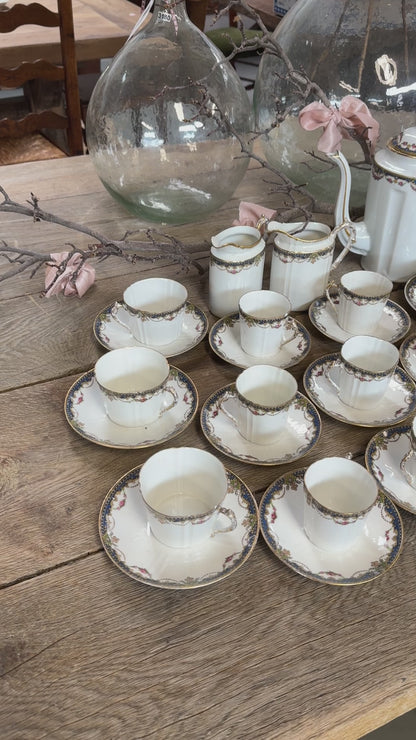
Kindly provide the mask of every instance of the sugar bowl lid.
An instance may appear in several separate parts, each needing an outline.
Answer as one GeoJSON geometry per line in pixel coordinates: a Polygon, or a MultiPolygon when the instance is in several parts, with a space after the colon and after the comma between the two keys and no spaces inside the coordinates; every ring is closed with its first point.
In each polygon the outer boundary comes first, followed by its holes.
{"type": "Polygon", "coordinates": [[[416,157],[416,127],[409,127],[392,138],[387,145],[389,149],[395,153],[409,157],[416,157]]]}

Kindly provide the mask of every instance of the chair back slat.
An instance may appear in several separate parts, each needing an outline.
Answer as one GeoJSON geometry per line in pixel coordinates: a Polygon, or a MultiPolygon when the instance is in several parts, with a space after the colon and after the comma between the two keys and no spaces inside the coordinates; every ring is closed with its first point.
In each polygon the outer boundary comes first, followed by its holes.
{"type": "Polygon", "coordinates": [[[38,60],[34,62],[24,62],[15,68],[11,69],[0,68],[0,87],[7,88],[14,88],[22,86],[25,82],[34,79],[42,79],[56,81],[65,79],[64,68],[61,66],[54,65],[47,61],[43,60],[38,60]]]}
{"type": "Polygon", "coordinates": [[[59,26],[59,13],[52,11],[39,3],[35,2],[28,5],[19,4],[15,5],[9,9],[1,11],[0,28],[0,33],[8,33],[23,25],[39,25],[45,27],[55,27],[59,26]]]}
{"type": "Polygon", "coordinates": [[[64,84],[65,109],[62,116],[54,112],[48,117],[44,111],[28,114],[26,124],[24,117],[17,121],[10,118],[1,118],[0,123],[0,138],[13,136],[21,137],[26,133],[42,129],[66,129],[67,147],[69,155],[84,154],[84,148],[76,55],[75,47],[72,0],[58,0],[58,12],[52,12],[38,1],[28,5],[18,4],[0,12],[0,33],[7,33],[27,24],[59,28],[62,63],[55,65],[46,60],[38,60],[30,64],[24,59],[13,69],[0,68],[0,86],[10,89],[34,84],[38,80],[47,82],[61,80],[64,84]],[[37,120],[39,124],[38,128],[34,127],[37,120]]]}
{"type": "Polygon", "coordinates": [[[48,110],[40,113],[30,113],[23,118],[18,120],[10,119],[0,119],[0,139],[9,137],[20,138],[24,136],[40,130],[44,128],[55,129],[65,129],[67,126],[67,118],[53,111],[48,110]]]}

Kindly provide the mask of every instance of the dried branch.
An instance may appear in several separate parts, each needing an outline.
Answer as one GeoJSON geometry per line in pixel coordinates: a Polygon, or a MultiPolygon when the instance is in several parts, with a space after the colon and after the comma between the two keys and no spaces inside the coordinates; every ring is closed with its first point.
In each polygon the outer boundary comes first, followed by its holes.
{"type": "MultiPolygon", "coordinates": [[[[4,188],[0,186],[0,193],[4,199],[0,203],[0,213],[17,213],[31,218],[35,221],[42,221],[56,224],[92,237],[95,243],[89,245],[85,251],[70,245],[71,250],[68,258],[62,261],[57,271],[55,281],[63,273],[71,257],[76,254],[80,256],[80,262],[74,274],[78,273],[87,260],[95,259],[100,262],[111,257],[119,257],[133,264],[140,261],[153,263],[160,260],[167,260],[185,270],[196,269],[201,275],[205,270],[204,266],[191,255],[208,253],[209,246],[207,242],[187,246],[175,237],[150,228],[144,230],[144,239],[134,239],[128,238],[139,232],[127,232],[121,240],[113,240],[86,226],[64,219],[57,215],[45,211],[40,207],[38,198],[32,193],[26,205],[12,200],[4,188]]],[[[31,278],[40,267],[53,262],[51,256],[20,248],[2,241],[0,245],[0,255],[12,266],[0,278],[0,282],[25,272],[30,272],[31,278]]]]}

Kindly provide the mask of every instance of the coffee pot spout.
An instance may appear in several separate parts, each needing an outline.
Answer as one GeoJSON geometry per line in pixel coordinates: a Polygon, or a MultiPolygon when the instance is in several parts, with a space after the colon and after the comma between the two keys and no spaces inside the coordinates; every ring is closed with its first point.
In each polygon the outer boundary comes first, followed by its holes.
{"type": "MultiPolygon", "coordinates": [[[[351,173],[349,165],[346,159],[342,153],[339,151],[335,153],[328,154],[331,160],[338,166],[341,176],[340,186],[334,212],[335,224],[337,227],[347,223],[352,223],[349,213],[349,205],[351,189],[351,173]]],[[[352,235],[352,245],[350,248],[352,252],[362,255],[367,255],[370,250],[370,235],[366,226],[365,221],[360,222],[354,222],[354,228],[355,234],[351,235],[347,226],[339,232],[338,236],[343,246],[347,245],[352,235]]]]}

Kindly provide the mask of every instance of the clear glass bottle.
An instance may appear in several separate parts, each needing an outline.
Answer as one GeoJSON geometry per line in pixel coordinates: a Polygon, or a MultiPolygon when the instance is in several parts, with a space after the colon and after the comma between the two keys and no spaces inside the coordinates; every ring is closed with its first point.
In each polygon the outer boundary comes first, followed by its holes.
{"type": "Polygon", "coordinates": [[[129,210],[144,220],[172,224],[197,220],[218,208],[230,197],[244,175],[249,158],[241,155],[240,136],[247,145],[252,125],[251,105],[241,80],[222,54],[188,18],[184,0],[156,0],[150,20],[130,38],[101,76],[92,94],[88,109],[86,127],[88,149],[98,174],[108,191],[129,210]]]}
{"type": "MultiPolygon", "coordinates": [[[[416,0],[297,0],[274,31],[274,37],[288,56],[296,70],[304,70],[307,76],[321,87],[333,105],[338,105],[345,95],[354,95],[364,101],[380,124],[379,146],[384,147],[388,139],[404,128],[415,124],[416,98],[416,0]]],[[[263,140],[266,159],[286,173],[293,182],[306,185],[307,189],[320,200],[335,202],[339,184],[339,172],[317,149],[317,142],[322,132],[321,127],[313,132],[305,132],[297,122],[299,110],[317,98],[311,95],[305,100],[289,80],[284,63],[266,50],[262,57],[254,92],[254,104],[257,128],[266,131],[286,109],[291,111],[263,140]]],[[[367,188],[370,164],[363,164],[363,152],[358,142],[343,140],[342,151],[350,163],[352,174],[352,205],[363,207],[367,188]]]]}

